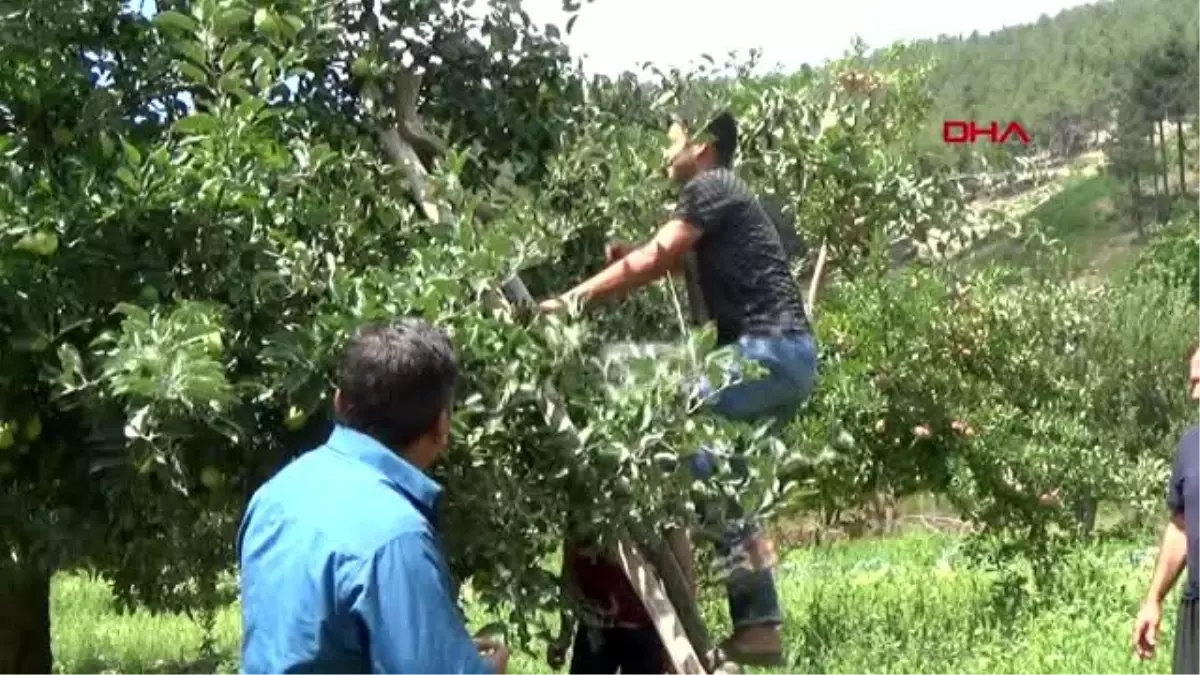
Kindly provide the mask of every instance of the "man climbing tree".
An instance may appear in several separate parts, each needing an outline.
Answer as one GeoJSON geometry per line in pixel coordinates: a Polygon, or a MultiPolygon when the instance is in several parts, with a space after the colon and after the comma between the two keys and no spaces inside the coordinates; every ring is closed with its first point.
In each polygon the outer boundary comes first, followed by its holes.
{"type": "MultiPolygon", "coordinates": [[[[747,186],[731,169],[737,145],[737,123],[728,112],[718,115],[697,133],[679,120],[669,128],[666,158],[668,176],[682,187],[675,213],[647,244],[635,247],[617,243],[609,247],[607,268],[560,296],[541,302],[542,311],[555,312],[575,303],[585,304],[622,294],[684,268],[685,255],[694,252],[696,281],[708,311],[715,321],[719,344],[763,365],[768,374],[753,381],[736,376],[708,400],[712,411],[738,421],[774,420],[782,426],[795,416],[815,384],[817,365],[816,345],[798,287],[789,270],[788,257],[774,222],[747,186]]],[[[753,520],[739,517],[725,521],[716,548],[729,572],[727,588],[734,635],[721,645],[728,658],[743,664],[766,665],[778,663],[782,652],[780,631],[782,616],[772,570],[774,564],[772,547],[753,520]]],[[[692,457],[692,470],[703,478],[712,464],[710,450],[702,450],[692,457]]]]}

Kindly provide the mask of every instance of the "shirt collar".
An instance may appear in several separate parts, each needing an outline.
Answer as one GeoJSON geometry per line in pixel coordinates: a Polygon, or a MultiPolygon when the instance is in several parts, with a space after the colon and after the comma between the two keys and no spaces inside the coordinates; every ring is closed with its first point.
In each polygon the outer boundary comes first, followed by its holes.
{"type": "Polygon", "coordinates": [[[415,466],[371,437],[347,427],[338,424],[325,444],[336,452],[367,465],[378,472],[394,487],[405,494],[424,514],[430,522],[434,522],[437,504],[442,492],[442,487],[415,466]]]}

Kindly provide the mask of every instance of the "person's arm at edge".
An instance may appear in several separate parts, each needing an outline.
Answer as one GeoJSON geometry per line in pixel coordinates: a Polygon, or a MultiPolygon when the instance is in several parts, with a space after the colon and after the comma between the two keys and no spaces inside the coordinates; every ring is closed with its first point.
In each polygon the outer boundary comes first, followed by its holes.
{"type": "Polygon", "coordinates": [[[455,600],[440,549],[429,533],[414,533],[399,536],[378,549],[371,559],[364,561],[353,583],[357,595],[351,610],[366,629],[373,671],[379,673],[422,672],[487,674],[498,672],[479,652],[455,600]]]}
{"type": "Polygon", "coordinates": [[[1154,572],[1145,598],[1142,603],[1135,623],[1133,640],[1136,653],[1143,659],[1151,658],[1156,650],[1163,601],[1173,588],[1186,564],[1187,544],[1186,529],[1183,514],[1182,476],[1181,471],[1185,448],[1177,449],[1167,493],[1167,505],[1172,515],[1163,532],[1154,572]]]}
{"type": "Polygon", "coordinates": [[[1187,543],[1185,525],[1182,512],[1175,512],[1164,529],[1154,572],[1145,601],[1161,605],[1174,586],[1186,564],[1187,543]]]}
{"type": "Polygon", "coordinates": [[[641,246],[592,277],[576,286],[562,296],[567,300],[578,300],[585,304],[622,294],[650,283],[674,271],[682,269],[684,258],[700,238],[703,231],[681,219],[674,218],[661,227],[652,240],[641,246]]]}
{"type": "Polygon", "coordinates": [[[1154,573],[1147,594],[1140,607],[1134,626],[1133,645],[1136,654],[1142,659],[1153,658],[1156,651],[1161,621],[1162,603],[1175,584],[1185,564],[1187,544],[1183,520],[1180,513],[1175,513],[1164,530],[1154,573]]]}
{"type": "Polygon", "coordinates": [[[1160,605],[1175,584],[1186,563],[1187,544],[1186,529],[1183,512],[1184,505],[1183,482],[1184,468],[1188,460],[1186,443],[1182,438],[1172,463],[1172,470],[1168,486],[1166,504],[1169,510],[1171,517],[1164,530],[1155,568],[1146,599],[1160,605]]]}

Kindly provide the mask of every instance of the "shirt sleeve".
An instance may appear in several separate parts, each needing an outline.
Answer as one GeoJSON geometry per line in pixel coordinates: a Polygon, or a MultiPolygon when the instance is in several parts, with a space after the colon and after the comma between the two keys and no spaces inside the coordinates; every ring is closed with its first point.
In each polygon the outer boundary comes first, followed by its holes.
{"type": "Polygon", "coordinates": [[[478,652],[455,600],[445,562],[436,541],[427,533],[413,533],[393,540],[377,551],[371,560],[365,563],[358,579],[358,594],[351,611],[364,626],[373,673],[462,673],[482,674],[494,672],[478,652]]]}
{"type": "Polygon", "coordinates": [[[1177,452],[1174,459],[1176,460],[1171,462],[1171,480],[1166,486],[1166,508],[1170,509],[1170,513],[1183,513],[1183,477],[1180,471],[1180,459],[1177,452]]]}
{"type": "Polygon", "coordinates": [[[1181,514],[1184,509],[1184,485],[1187,467],[1187,463],[1197,461],[1196,457],[1192,456],[1196,451],[1192,436],[1197,432],[1190,431],[1178,442],[1172,464],[1172,471],[1168,486],[1166,503],[1172,514],[1181,514]]]}
{"type": "Polygon", "coordinates": [[[703,234],[709,234],[717,230],[724,221],[724,216],[731,203],[731,194],[729,189],[719,180],[710,173],[693,179],[685,184],[681,190],[680,197],[673,214],[674,219],[682,220],[701,230],[703,234]]]}

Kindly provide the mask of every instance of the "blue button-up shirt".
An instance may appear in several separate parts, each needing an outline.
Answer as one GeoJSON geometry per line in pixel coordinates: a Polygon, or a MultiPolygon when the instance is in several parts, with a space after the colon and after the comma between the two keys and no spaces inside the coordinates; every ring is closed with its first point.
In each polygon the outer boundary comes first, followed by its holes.
{"type": "Polygon", "coordinates": [[[243,620],[242,673],[491,673],[478,652],[456,605],[449,574],[434,531],[434,510],[441,488],[421,471],[368,436],[339,426],[325,444],[292,462],[259,489],[251,500],[239,534],[240,579],[243,620]]]}

